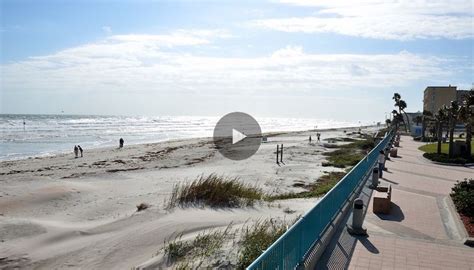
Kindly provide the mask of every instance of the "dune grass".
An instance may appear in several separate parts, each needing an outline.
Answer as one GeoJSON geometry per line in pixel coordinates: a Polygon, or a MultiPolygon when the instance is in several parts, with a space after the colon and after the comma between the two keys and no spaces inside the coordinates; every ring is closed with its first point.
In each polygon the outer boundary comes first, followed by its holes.
{"type": "Polygon", "coordinates": [[[241,237],[239,244],[240,245],[239,256],[237,264],[237,269],[244,269],[252,263],[265,250],[279,238],[290,226],[296,222],[297,218],[291,222],[283,222],[270,219],[258,221],[251,225],[244,228],[241,237]]]}
{"type": "Polygon", "coordinates": [[[330,167],[345,168],[349,166],[355,166],[364,156],[362,153],[354,151],[350,152],[346,149],[339,149],[334,151],[323,154],[323,155],[327,156],[327,162],[323,162],[322,165],[324,167],[330,167]]]}
{"type": "Polygon", "coordinates": [[[315,183],[305,186],[306,191],[298,192],[292,192],[283,194],[268,196],[267,195],[266,200],[270,201],[297,198],[303,198],[318,197],[323,195],[330,191],[345,175],[345,172],[329,172],[318,179],[315,183]]]}
{"type": "Polygon", "coordinates": [[[193,240],[182,240],[182,233],[170,241],[165,241],[163,249],[165,257],[169,264],[178,263],[176,267],[188,265],[192,262],[205,259],[205,258],[214,254],[221,248],[226,239],[233,238],[234,236],[231,232],[232,224],[229,224],[225,230],[218,230],[205,232],[198,234],[193,240]]]}
{"type": "Polygon", "coordinates": [[[340,168],[344,168],[356,165],[359,161],[363,159],[366,154],[366,152],[370,150],[375,147],[375,143],[373,138],[368,137],[362,140],[357,140],[345,145],[338,146],[339,149],[329,152],[323,153],[327,158],[327,162],[323,162],[321,165],[325,167],[330,166],[340,168]]]}
{"type": "Polygon", "coordinates": [[[263,192],[258,188],[256,186],[240,182],[238,178],[232,178],[213,174],[206,176],[202,175],[190,183],[185,183],[174,185],[171,196],[166,204],[168,209],[178,206],[184,207],[191,206],[198,206],[203,207],[205,206],[223,208],[221,207],[228,207],[232,208],[237,207],[251,206],[257,201],[261,200],[263,196],[263,192]]]}
{"type": "Polygon", "coordinates": [[[298,217],[291,221],[287,221],[279,219],[270,219],[258,220],[242,227],[241,229],[232,229],[232,224],[228,225],[225,230],[215,230],[203,232],[197,235],[194,239],[186,240],[182,240],[182,234],[180,234],[170,241],[165,241],[164,247],[157,254],[163,253],[168,267],[175,269],[198,269],[202,268],[206,269],[212,265],[213,267],[222,262],[223,254],[229,261],[231,268],[244,269],[249,265],[265,250],[273,243],[293,224],[301,217],[298,217]],[[233,250],[225,250],[231,245],[233,250]]]}

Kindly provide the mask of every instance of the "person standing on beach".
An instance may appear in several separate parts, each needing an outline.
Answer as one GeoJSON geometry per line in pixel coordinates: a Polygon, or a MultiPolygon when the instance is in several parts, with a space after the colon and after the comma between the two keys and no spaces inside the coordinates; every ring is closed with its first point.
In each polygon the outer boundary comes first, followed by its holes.
{"type": "Polygon", "coordinates": [[[317,133],[317,142],[320,142],[320,138],[321,134],[319,133],[317,133]]]}
{"type": "Polygon", "coordinates": [[[312,141],[312,137],[310,135],[309,137],[309,143],[313,142],[312,141]]]}
{"type": "Polygon", "coordinates": [[[385,154],[383,150],[380,150],[378,158],[378,164],[379,178],[382,178],[383,174],[384,165],[385,161],[385,154]]]}
{"type": "Polygon", "coordinates": [[[119,141],[119,148],[123,148],[124,142],[123,138],[120,138],[119,141]]]}
{"type": "Polygon", "coordinates": [[[79,145],[78,144],[78,149],[80,152],[80,156],[83,157],[83,150],[81,146],[79,145]]]}
{"type": "Polygon", "coordinates": [[[74,150],[75,158],[78,158],[78,148],[76,144],[74,147],[74,150]]]}

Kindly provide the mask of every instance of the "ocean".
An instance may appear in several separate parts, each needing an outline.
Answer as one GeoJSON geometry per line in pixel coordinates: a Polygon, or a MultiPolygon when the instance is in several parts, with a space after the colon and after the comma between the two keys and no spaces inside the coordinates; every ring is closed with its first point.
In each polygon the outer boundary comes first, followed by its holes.
{"type": "MultiPolygon", "coordinates": [[[[146,116],[108,116],[86,115],[34,115],[0,114],[0,160],[7,160],[50,155],[71,151],[75,145],[79,144],[84,149],[95,148],[118,145],[119,138],[123,138],[126,144],[133,144],[165,141],[175,139],[206,137],[211,137],[215,125],[220,117],[174,116],[150,117],[146,116]]],[[[288,118],[256,118],[261,127],[263,132],[288,131],[345,127],[352,127],[371,123],[354,123],[320,119],[288,118]]]]}

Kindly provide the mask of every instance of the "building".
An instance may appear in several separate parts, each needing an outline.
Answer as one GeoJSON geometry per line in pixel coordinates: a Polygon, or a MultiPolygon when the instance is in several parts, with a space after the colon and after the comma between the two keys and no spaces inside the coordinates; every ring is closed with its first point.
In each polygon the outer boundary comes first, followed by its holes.
{"type": "Polygon", "coordinates": [[[434,114],[441,108],[445,105],[448,106],[453,100],[457,100],[457,86],[428,86],[424,91],[423,109],[430,112],[434,114]]]}
{"type": "Polygon", "coordinates": [[[469,90],[457,90],[457,87],[449,85],[450,86],[429,86],[424,90],[423,109],[430,112],[434,114],[441,108],[446,105],[447,106],[451,105],[451,101],[457,100],[456,101],[461,104],[465,95],[469,93],[469,90]]]}

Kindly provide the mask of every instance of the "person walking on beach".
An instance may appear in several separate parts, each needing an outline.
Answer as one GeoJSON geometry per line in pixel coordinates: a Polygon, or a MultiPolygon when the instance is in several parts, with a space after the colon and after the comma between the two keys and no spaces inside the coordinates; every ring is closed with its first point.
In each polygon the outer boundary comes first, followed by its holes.
{"type": "Polygon", "coordinates": [[[310,135],[309,137],[309,143],[313,142],[312,141],[312,137],[310,135]]]}
{"type": "Polygon", "coordinates": [[[317,142],[320,142],[320,138],[321,134],[319,133],[317,133],[317,142]]]}
{"type": "Polygon", "coordinates": [[[382,178],[383,174],[384,165],[385,159],[385,154],[383,150],[380,150],[378,158],[378,164],[379,178],[382,178]]]}
{"type": "Polygon", "coordinates": [[[78,144],[78,149],[80,152],[80,156],[83,157],[83,150],[81,146],[79,145],[78,144]]]}
{"type": "Polygon", "coordinates": [[[123,138],[120,138],[119,141],[119,148],[123,148],[124,142],[123,138]]]}
{"type": "Polygon", "coordinates": [[[78,158],[78,150],[79,150],[76,144],[74,147],[74,150],[75,158],[78,158]]]}

